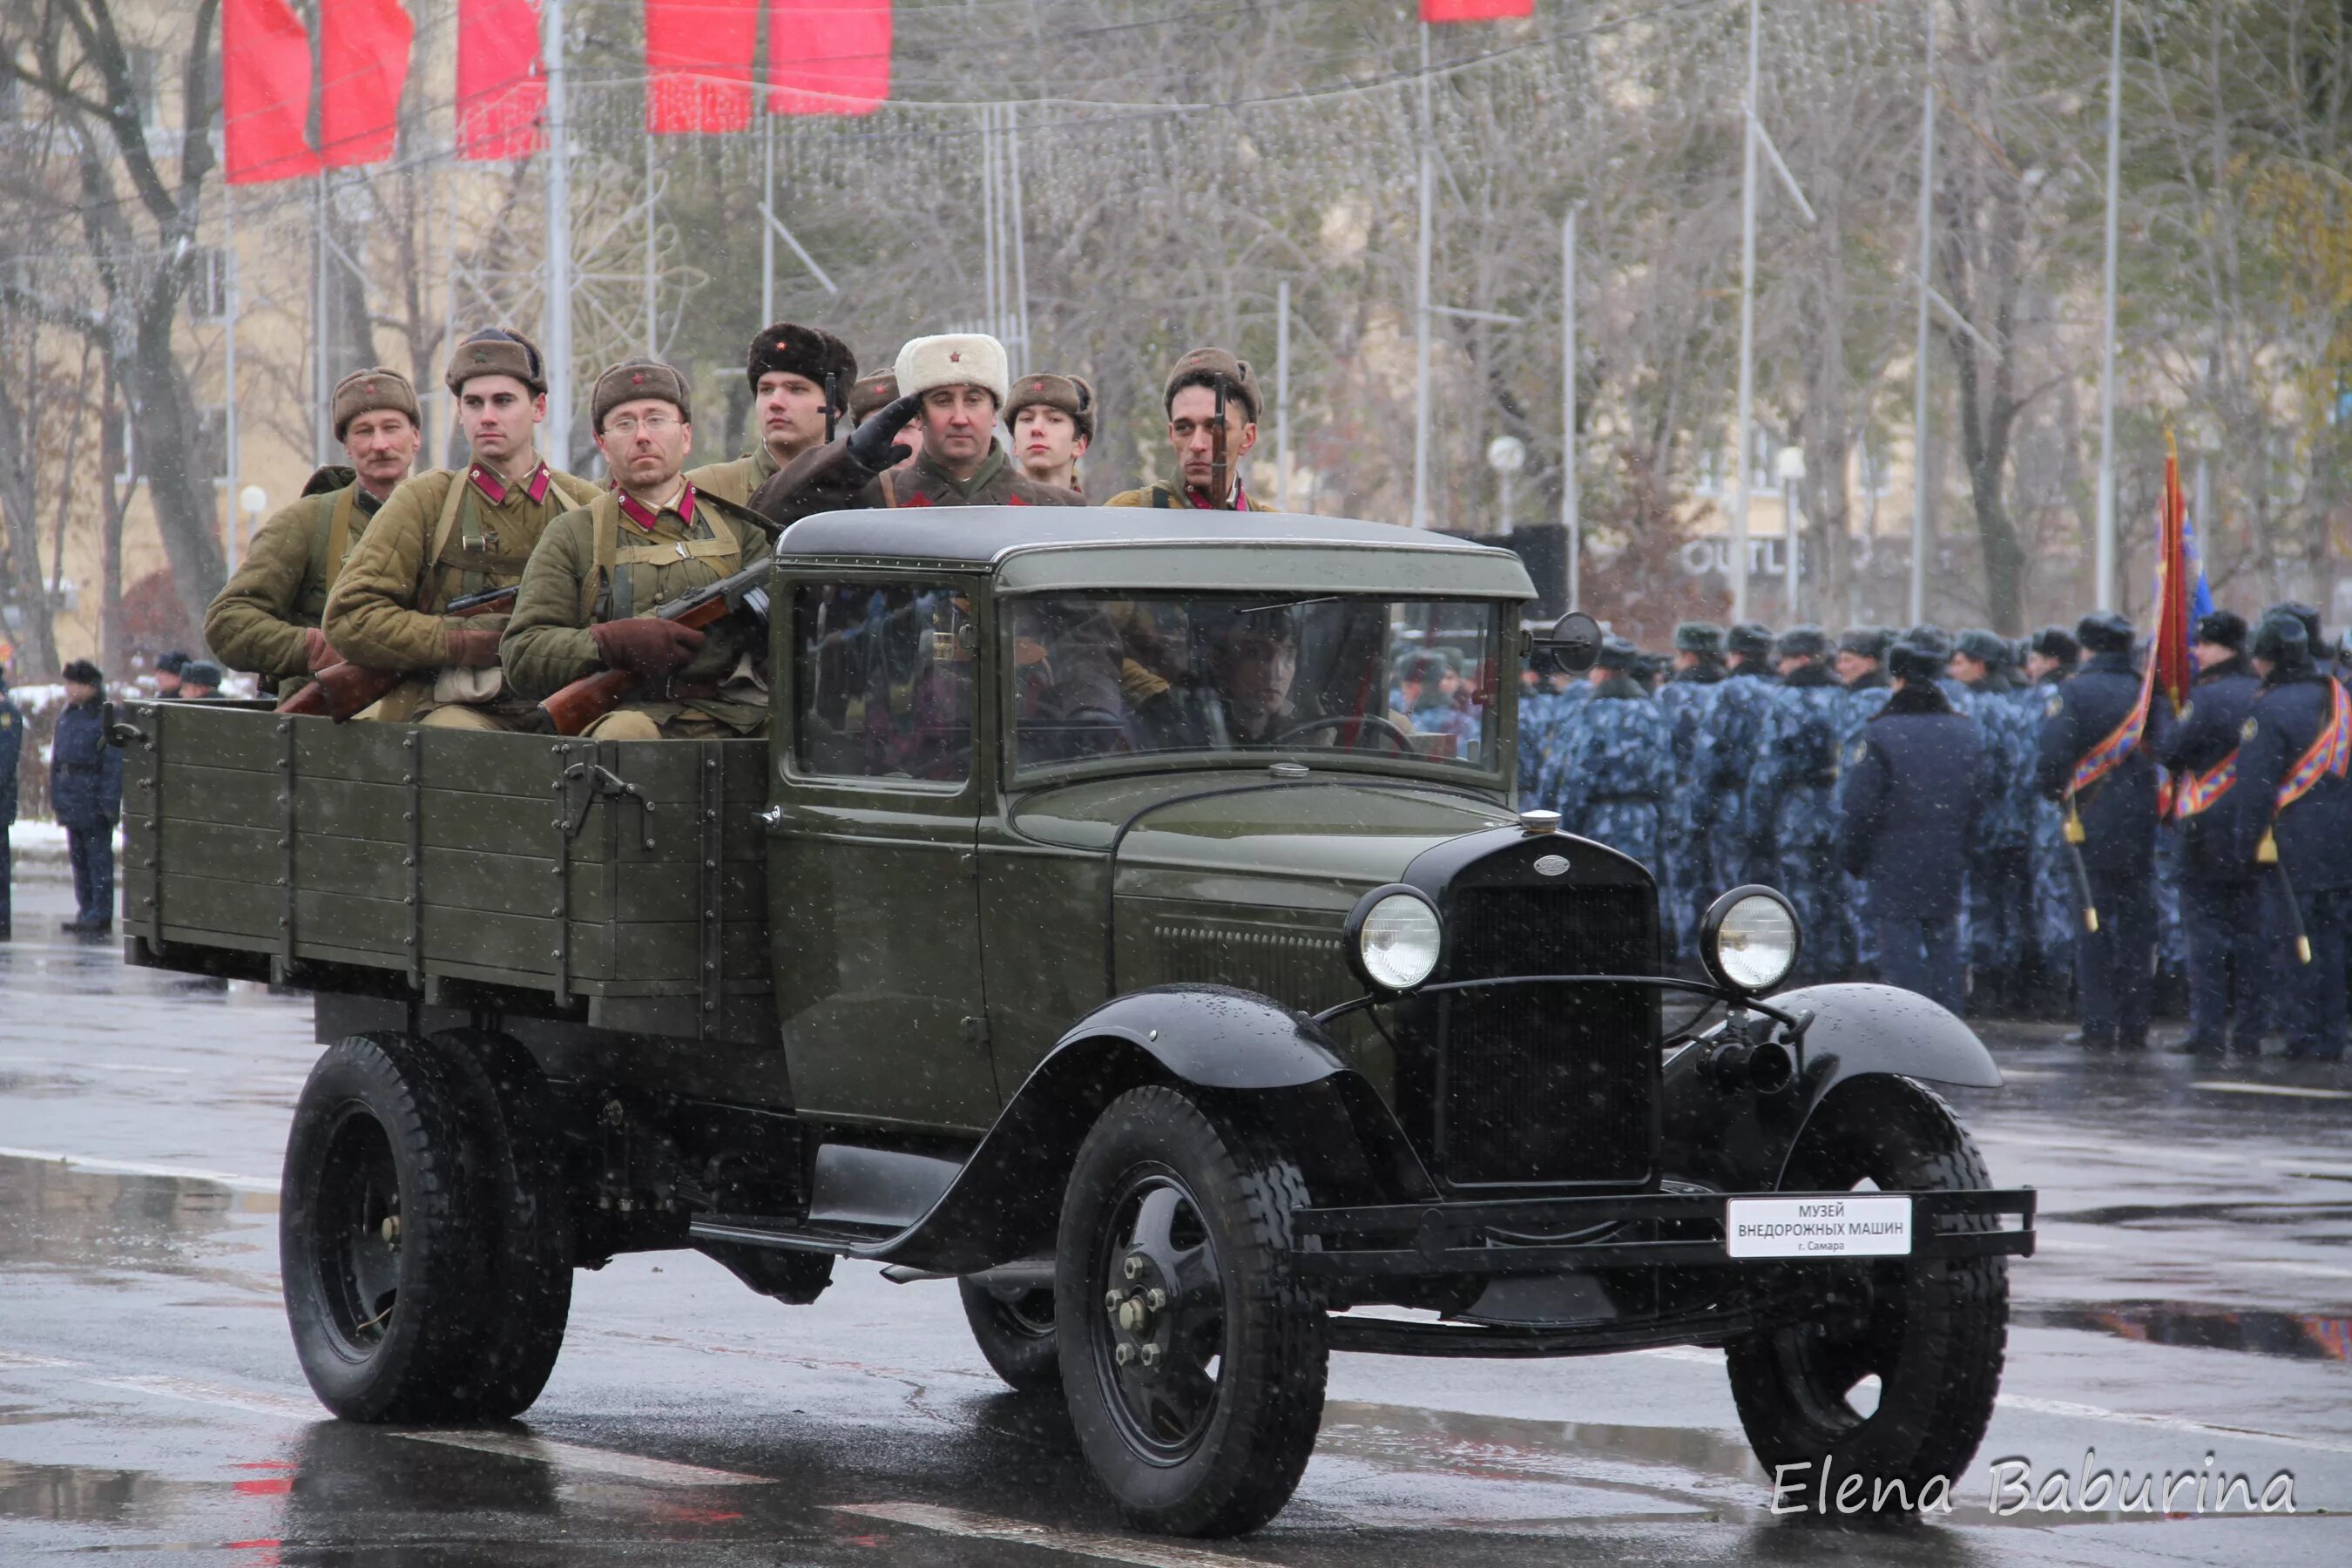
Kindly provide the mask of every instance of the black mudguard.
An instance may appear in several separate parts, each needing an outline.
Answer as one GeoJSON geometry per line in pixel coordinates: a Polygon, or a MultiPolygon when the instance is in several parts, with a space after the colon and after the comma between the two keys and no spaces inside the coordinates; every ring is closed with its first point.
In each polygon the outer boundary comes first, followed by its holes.
{"type": "Polygon", "coordinates": [[[1086,1134],[1107,1104],[1130,1089],[1154,1084],[1181,1088],[1238,1127],[1276,1136],[1282,1154],[1298,1163],[1318,1202],[1408,1201],[1435,1194],[1433,1184],[1372,1086],[1343,1061],[1318,1025],[1262,995],[1217,985],[1155,987],[1117,998],[1080,1020],[1031,1071],[959,1174],[929,1211],[897,1237],[854,1255],[942,1272],[967,1273],[1051,1250],[1068,1170],[1086,1134]]]}
{"type": "Polygon", "coordinates": [[[1990,1054],[1966,1023],[1924,995],[1887,985],[1843,984],[1808,987],[1773,996],[1770,1003],[1784,1013],[1811,1012],[1814,1018],[1803,1037],[1800,1070],[1784,1089],[1771,1095],[1722,1089],[1698,1072],[1704,1046],[1685,1049],[1664,1067],[1662,1086],[1664,1138],[1662,1160],[1664,1174],[1732,1191],[1777,1189],[1790,1156],[1817,1110],[1840,1086],[1858,1077],[1890,1075],[1961,1087],[1997,1088],[2004,1081],[1990,1054]]]}

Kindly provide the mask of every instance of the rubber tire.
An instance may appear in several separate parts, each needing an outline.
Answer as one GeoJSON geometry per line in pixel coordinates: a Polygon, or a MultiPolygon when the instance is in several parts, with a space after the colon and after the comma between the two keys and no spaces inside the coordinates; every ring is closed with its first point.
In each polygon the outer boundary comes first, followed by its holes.
{"type": "Polygon", "coordinates": [[[474,1112],[495,1117],[495,1125],[481,1131],[492,1162],[489,1172],[498,1276],[481,1343],[483,1391],[474,1413],[479,1419],[508,1420],[530,1408],[551,1375],[565,1338],[573,1278],[568,1193],[546,1078],[527,1050],[510,1037],[487,1031],[463,1028],[431,1036],[434,1055],[466,1084],[462,1100],[474,1112]]]}
{"type": "Polygon", "coordinates": [[[489,1173],[496,1155],[482,1130],[492,1123],[425,1044],[397,1033],[347,1037],[323,1052],[301,1090],[289,1132],[280,1194],[281,1285],[298,1358],[316,1395],[337,1416],[361,1422],[432,1423],[474,1419],[489,1394],[482,1350],[486,1280],[495,1261],[499,1227],[491,1222],[489,1173]],[[396,1303],[383,1337],[373,1349],[360,1353],[335,1329],[322,1279],[316,1208],[330,1139],[347,1115],[371,1118],[386,1137],[399,1203],[396,1303]]]}
{"type": "MultiPolygon", "coordinates": [[[[1867,1419],[1841,1429],[1799,1390],[1788,1363],[1789,1336],[1805,1330],[1783,1325],[1746,1336],[1726,1347],[1733,1396],[1752,1448],[1769,1473],[1801,1463],[1813,1468],[1795,1473],[1815,1482],[1832,1466],[1832,1496],[1838,1478],[1858,1474],[1871,1481],[1901,1479],[1913,1508],[1934,1476],[1955,1487],[1979,1446],[1994,1408],[2004,1363],[2008,1318],[2007,1258],[1918,1259],[1902,1267],[1904,1319],[1896,1376],[1882,1373],[1878,1406],[1867,1419]]],[[[1814,1115],[1790,1162],[1782,1191],[1841,1190],[1861,1178],[1838,1179],[1855,1168],[1887,1190],[1968,1190],[1991,1185],[1982,1157],[1945,1101],[1906,1078],[1882,1078],[1849,1086],[1814,1115]]],[[[1969,1220],[1967,1228],[1990,1228],[1990,1215],[1969,1220]]]]}
{"type": "Polygon", "coordinates": [[[1065,1196],[1057,1243],[1056,1300],[1063,1386],[1069,1412],[1088,1467],[1134,1529],[1193,1537],[1226,1537],[1252,1531],[1278,1513],[1294,1491],[1315,1446],[1328,1374],[1322,1312],[1290,1265],[1290,1214],[1309,1201],[1297,1169],[1216,1122],[1176,1089],[1148,1087],[1128,1091],[1105,1109],[1078,1151],[1065,1196]],[[1136,1454],[1108,1410],[1091,1351],[1108,1282],[1096,1255],[1109,1201],[1129,1172],[1150,1163],[1168,1166],[1191,1189],[1223,1275],[1226,1337],[1220,1366],[1220,1399],[1205,1436],[1192,1453],[1172,1465],[1157,1465],[1136,1454]]]}
{"type": "Polygon", "coordinates": [[[1050,1328],[1041,1332],[1013,1318],[1006,1303],[998,1300],[987,1288],[968,1278],[958,1280],[962,1305],[978,1346],[993,1371],[1010,1388],[1027,1394],[1058,1390],[1062,1385],[1058,1334],[1050,1328]]]}

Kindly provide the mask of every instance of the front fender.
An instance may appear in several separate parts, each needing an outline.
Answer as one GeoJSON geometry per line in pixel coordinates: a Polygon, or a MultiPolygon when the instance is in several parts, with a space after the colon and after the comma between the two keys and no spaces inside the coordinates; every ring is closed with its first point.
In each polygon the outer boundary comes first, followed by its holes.
{"type": "Polygon", "coordinates": [[[1990,1054],[1969,1026],[1942,1006],[1915,993],[1887,985],[1843,984],[1801,988],[1769,999],[1780,1010],[1814,1015],[1803,1040],[1801,1068],[1788,1086],[1776,1093],[1727,1092],[1698,1074],[1702,1047],[1685,1049],[1666,1065],[1662,1078],[1664,1173],[1727,1190],[1777,1189],[1789,1157],[1817,1110],[1839,1086],[1855,1078],[1887,1074],[1960,1087],[1998,1089],[2004,1081],[1990,1054]]]}
{"type": "Polygon", "coordinates": [[[1154,1083],[1187,1089],[1205,1107],[1299,1165],[1318,1202],[1410,1201],[1436,1191],[1387,1108],[1367,1080],[1343,1061],[1315,1022],[1259,994],[1210,985],[1171,985],[1132,993],[1104,1005],[1072,1026],[1020,1085],[961,1173],[925,1215],[888,1243],[856,1255],[945,1272],[967,1273],[1052,1250],[1069,1169],[1082,1141],[1105,1107],[1129,1089],[1154,1083]]]}

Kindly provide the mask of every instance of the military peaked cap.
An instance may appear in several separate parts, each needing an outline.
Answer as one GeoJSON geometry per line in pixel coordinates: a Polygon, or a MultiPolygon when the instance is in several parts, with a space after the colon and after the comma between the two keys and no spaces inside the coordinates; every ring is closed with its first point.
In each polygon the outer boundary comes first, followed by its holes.
{"type": "Polygon", "coordinates": [[[1815,625],[1801,625],[1786,629],[1780,634],[1775,645],[1776,657],[1780,658],[1821,658],[1830,651],[1830,641],[1824,629],[1815,625]]]}
{"type": "Polygon", "coordinates": [[[1720,655],[1724,642],[1724,631],[1720,626],[1706,621],[1688,621],[1678,624],[1674,634],[1674,646],[1676,650],[1700,655],[1720,655]]]}
{"type": "Polygon", "coordinates": [[[598,376],[591,396],[592,428],[601,434],[607,416],[621,405],[642,399],[658,399],[671,402],[677,407],[681,420],[691,421],[690,395],[684,376],[673,367],[656,361],[640,358],[624,361],[606,369],[598,376]]]}
{"type": "Polygon", "coordinates": [[[2078,623],[2075,635],[2082,647],[2094,654],[2130,653],[2135,638],[2135,630],[2129,619],[2116,612],[2095,612],[2083,617],[2078,623]]]}
{"type": "Polygon", "coordinates": [[[1747,658],[1761,658],[1769,656],[1774,646],[1771,630],[1758,621],[1735,624],[1727,634],[1726,647],[1727,652],[1747,658]]]}
{"type": "Polygon", "coordinates": [[[1239,397],[1244,404],[1248,420],[1255,422],[1263,411],[1263,402],[1256,378],[1249,364],[1224,349],[1202,346],[1187,352],[1175,362],[1165,383],[1162,407],[1172,410],[1172,402],[1178,392],[1188,386],[1198,385],[1213,388],[1223,382],[1229,397],[1239,397]]]}
{"type": "Polygon", "coordinates": [[[543,362],[536,344],[520,333],[505,329],[485,328],[471,333],[455,347],[444,380],[450,393],[461,394],[465,382],[481,375],[508,375],[521,382],[534,395],[543,395],[547,388],[543,362]]]}
{"type": "Polygon", "coordinates": [[[846,409],[850,388],[857,377],[856,358],[845,342],[822,329],[787,321],[774,323],[761,330],[751,341],[747,357],[747,380],[755,393],[761,376],[770,374],[799,374],[822,389],[832,377],[834,408],[846,409]]]}
{"type": "Polygon", "coordinates": [[[331,401],[332,426],[337,440],[344,440],[349,425],[362,414],[388,410],[404,415],[415,426],[421,428],[421,410],[414,387],[406,377],[389,368],[377,366],[352,373],[342,379],[334,389],[331,401]]]}
{"type": "Polygon", "coordinates": [[[1003,414],[1008,428],[1022,408],[1035,405],[1050,406],[1069,416],[1080,436],[1091,441],[1096,434],[1095,396],[1091,385],[1085,378],[1073,374],[1041,373],[1024,376],[1015,384],[1003,414]]]}

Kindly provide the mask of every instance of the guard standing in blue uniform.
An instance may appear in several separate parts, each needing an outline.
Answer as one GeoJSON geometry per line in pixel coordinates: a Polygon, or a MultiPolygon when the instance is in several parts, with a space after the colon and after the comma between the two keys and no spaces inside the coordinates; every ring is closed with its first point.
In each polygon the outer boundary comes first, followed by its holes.
{"type": "MultiPolygon", "coordinates": [[[[1849,628],[1840,638],[1832,666],[1844,689],[1839,742],[1841,756],[1846,755],[1864,725],[1884,709],[1892,693],[1892,682],[1885,666],[1896,635],[1890,627],[1864,626],[1849,628]]],[[[1853,977],[1866,977],[1874,973],[1877,958],[1874,932],[1864,913],[1864,885],[1859,878],[1844,875],[1846,896],[1838,913],[1844,926],[1853,977]]]]}
{"type": "Polygon", "coordinates": [[[1710,866],[1722,889],[1749,882],[1769,882],[1775,875],[1775,859],[1769,841],[1759,842],[1751,833],[1744,802],[1765,712],[1770,700],[1772,633],[1759,622],[1733,625],[1726,637],[1727,679],[1718,687],[1712,707],[1698,728],[1694,751],[1694,773],[1713,814],[1707,826],[1710,866]]]}
{"type": "Polygon", "coordinates": [[[2340,1061],[2346,1046],[2347,950],[2352,950],[2352,695],[2315,660],[2303,618],[2275,611],[2266,616],[2253,640],[2253,662],[2264,683],[2242,730],[2237,788],[2248,791],[2252,803],[2238,819],[2240,848],[2250,859],[2285,886],[2299,925],[2298,950],[2286,955],[2287,1056],[2340,1061]]]}
{"type": "Polygon", "coordinates": [[[102,936],[111,930],[114,898],[113,832],[121,813],[121,752],[106,739],[103,677],[94,664],[77,658],[62,671],[69,705],[58,717],[52,751],[50,787],[54,816],[67,832],[79,913],[62,928],[74,934],[102,936]]]}
{"type": "Polygon", "coordinates": [[[2009,643],[1990,629],[1973,628],[1961,632],[1947,670],[1969,690],[1980,731],[1987,773],[1982,811],[1969,849],[1968,885],[1971,1008],[1980,1014],[2004,1014],[2013,1009],[2031,933],[2031,846],[2034,771],[2040,710],[2021,705],[2008,676],[2009,643]]]}
{"type": "Polygon", "coordinates": [[[1881,976],[1886,983],[1920,993],[1956,1012],[1961,1002],[1962,952],[1958,925],[1966,851],[1980,805],[1982,747],[1977,725],[1953,711],[1938,683],[1945,659],[1932,647],[1897,642],[1888,653],[1895,685],[1886,704],[1847,746],[1839,790],[1841,858],[1845,870],[1864,882],[1868,918],[1877,940],[1881,976]]]}
{"type": "Polygon", "coordinates": [[[1672,773],[1663,823],[1662,857],[1670,904],[1669,934],[1675,956],[1685,959],[1696,956],[1698,923],[1710,901],[1731,884],[1716,871],[1710,852],[1714,802],[1697,778],[1698,738],[1727,672],[1722,659],[1724,628],[1710,622],[1692,621],[1678,625],[1675,633],[1674,674],[1655,695],[1672,735],[1672,773]]]}
{"type": "Polygon", "coordinates": [[[0,667],[0,942],[12,939],[12,854],[8,833],[17,815],[20,758],[24,731],[24,717],[8,692],[5,667],[0,667]]]}
{"type": "Polygon", "coordinates": [[[2141,716],[2142,735],[2131,731],[2143,684],[2133,662],[2133,625],[2122,616],[2108,611],[2084,617],[2075,634],[2089,658],[2046,701],[2038,742],[2037,787],[2068,812],[2066,834],[2078,858],[2096,926],[2078,898],[2074,943],[2081,1042],[2086,1049],[2145,1047],[2150,1011],[2155,914],[2150,885],[2155,847],[2157,780],[2155,764],[2142,739],[2162,745],[2164,733],[2145,734],[2162,716],[2153,709],[2141,716]]]}
{"type": "Polygon", "coordinates": [[[1774,846],[1775,862],[1769,880],[1788,897],[1809,940],[1800,960],[1800,982],[1834,977],[1851,963],[1837,914],[1839,819],[1835,795],[1845,694],[1826,662],[1831,647],[1826,633],[1816,626],[1798,626],[1782,632],[1775,646],[1780,681],[1770,689],[1749,778],[1746,805],[1751,836],[1774,846]]]}
{"type": "MultiPolygon", "coordinates": [[[[2064,813],[2060,803],[2042,795],[2036,788],[2032,816],[2032,937],[2028,979],[2024,982],[2025,1010],[2030,1016],[2054,1018],[2073,1016],[2074,934],[2080,928],[2079,894],[2074,883],[2063,831],[2064,813]]],[[[2065,627],[2049,625],[2029,639],[2024,668],[2029,683],[2023,694],[2038,725],[2050,699],[2078,666],[2081,647],[2065,627]]]]}
{"type": "Polygon", "coordinates": [[[2182,1051],[2217,1058],[2231,1047],[2240,1055],[2259,1056],[2275,982],[2274,965],[2264,929],[2259,868],[2242,849],[2248,832],[2241,818],[2258,804],[2252,792],[2237,785],[2242,731],[2262,686],[2244,657],[2248,628],[2242,616],[2217,610],[2198,621],[2194,648],[2199,672],[2179,721],[2168,736],[2159,758],[2174,776],[2174,815],[2183,851],[2182,903],[2187,939],[2191,1029],[2182,1051]]]}
{"type": "Polygon", "coordinates": [[[1549,679],[1557,666],[1549,648],[1536,647],[1522,673],[1520,703],[1517,709],[1516,765],[1518,800],[1532,803],[1544,759],[1544,740],[1558,700],[1549,679]]]}
{"type": "Polygon", "coordinates": [[[1657,865],[1660,816],[1667,793],[1673,747],[1667,722],[1654,698],[1631,676],[1641,655],[1629,639],[1609,636],[1589,677],[1591,697],[1575,706],[1561,730],[1555,753],[1538,786],[1538,804],[1560,813],[1562,828],[1609,846],[1654,869],[1657,865]]]}

